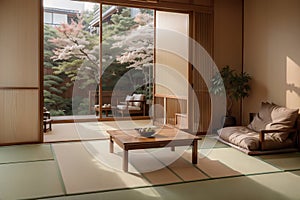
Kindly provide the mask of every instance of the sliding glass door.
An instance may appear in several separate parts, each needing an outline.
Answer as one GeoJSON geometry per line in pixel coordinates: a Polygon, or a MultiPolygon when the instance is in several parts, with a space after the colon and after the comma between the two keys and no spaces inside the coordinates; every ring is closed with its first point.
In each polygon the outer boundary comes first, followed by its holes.
{"type": "MultiPolygon", "coordinates": [[[[98,92],[100,95],[99,103],[100,107],[100,118],[119,117],[129,116],[132,117],[148,116],[148,111],[152,101],[153,95],[153,86],[152,82],[153,78],[154,46],[154,11],[149,9],[134,8],[103,4],[101,18],[101,58],[102,56],[101,69],[100,86],[98,92]],[[137,107],[133,109],[145,109],[145,113],[136,111],[131,113],[130,107],[126,106],[127,112],[122,111],[126,96],[131,96],[134,94],[140,94],[145,96],[146,108],[137,107]]],[[[138,102],[132,102],[129,106],[140,105],[138,102]]]]}

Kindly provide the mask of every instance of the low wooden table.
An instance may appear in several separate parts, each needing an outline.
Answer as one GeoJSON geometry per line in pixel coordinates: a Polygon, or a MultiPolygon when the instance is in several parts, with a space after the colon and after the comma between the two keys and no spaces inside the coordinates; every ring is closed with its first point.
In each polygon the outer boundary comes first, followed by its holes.
{"type": "MultiPolygon", "coordinates": [[[[102,107],[102,109],[101,110],[105,112],[105,116],[108,117],[108,114],[109,112],[114,110],[115,108],[115,106],[112,106],[108,107],[102,107]]],[[[100,107],[95,107],[96,114],[97,116],[99,112],[100,114],[100,107]]]]}
{"type": "Polygon", "coordinates": [[[118,144],[123,150],[123,169],[126,173],[128,170],[128,151],[131,150],[140,149],[157,148],[170,147],[174,151],[176,146],[188,146],[192,145],[192,163],[197,165],[198,156],[197,141],[202,139],[200,137],[184,132],[174,128],[165,127],[161,129],[151,138],[141,137],[136,130],[111,130],[106,132],[110,135],[110,153],[114,153],[114,142],[118,144]]]}

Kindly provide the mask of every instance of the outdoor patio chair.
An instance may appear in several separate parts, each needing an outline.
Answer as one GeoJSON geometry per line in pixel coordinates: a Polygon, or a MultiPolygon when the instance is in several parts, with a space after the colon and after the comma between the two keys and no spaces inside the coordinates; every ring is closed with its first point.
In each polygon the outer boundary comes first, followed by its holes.
{"type": "Polygon", "coordinates": [[[246,153],[250,155],[275,153],[297,151],[299,150],[299,134],[300,118],[298,113],[299,109],[291,109],[273,104],[263,102],[259,111],[257,114],[251,113],[250,116],[251,123],[247,126],[240,126],[226,127],[218,130],[219,138],[220,141],[229,145],[246,153]]]}
{"type": "Polygon", "coordinates": [[[132,114],[140,114],[144,116],[145,116],[145,112],[146,104],[145,95],[143,94],[133,94],[132,96],[128,95],[126,97],[124,102],[120,102],[116,107],[116,113],[120,113],[123,118],[126,113],[131,115],[132,114]]]}
{"type": "Polygon", "coordinates": [[[52,120],[50,114],[50,113],[44,106],[43,117],[43,132],[46,133],[48,131],[52,131],[52,120]]]}

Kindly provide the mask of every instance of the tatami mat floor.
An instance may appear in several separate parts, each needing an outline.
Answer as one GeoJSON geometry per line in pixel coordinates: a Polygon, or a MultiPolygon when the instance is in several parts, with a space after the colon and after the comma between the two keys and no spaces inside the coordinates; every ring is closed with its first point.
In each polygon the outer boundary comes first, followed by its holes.
{"type": "MultiPolygon", "coordinates": [[[[175,152],[165,149],[144,151],[140,150],[129,152],[129,174],[121,171],[122,161],[122,150],[115,145],[115,153],[109,153],[109,144],[104,131],[103,138],[79,141],[16,146],[0,147],[0,199],[89,199],[147,199],[151,200],[166,199],[174,200],[185,199],[258,199],[299,199],[300,195],[299,185],[300,181],[300,152],[275,155],[266,155],[254,157],[247,155],[218,142],[213,137],[206,137],[199,141],[199,159],[197,165],[191,165],[191,149],[176,148],[175,152]]],[[[117,128],[113,123],[100,126],[102,130],[117,128]]],[[[122,124],[129,128],[137,124],[122,124]]],[[[86,126],[94,127],[95,124],[87,124],[86,126]]],[[[138,124],[148,124],[144,121],[138,124]]]]}

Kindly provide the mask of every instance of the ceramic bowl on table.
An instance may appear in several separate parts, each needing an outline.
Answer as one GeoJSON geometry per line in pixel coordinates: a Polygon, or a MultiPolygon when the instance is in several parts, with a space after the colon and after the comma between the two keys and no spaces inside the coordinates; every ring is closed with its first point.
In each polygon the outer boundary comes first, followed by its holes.
{"type": "Polygon", "coordinates": [[[156,131],[154,128],[135,128],[139,134],[140,136],[145,137],[154,137],[154,135],[156,131]]]}

